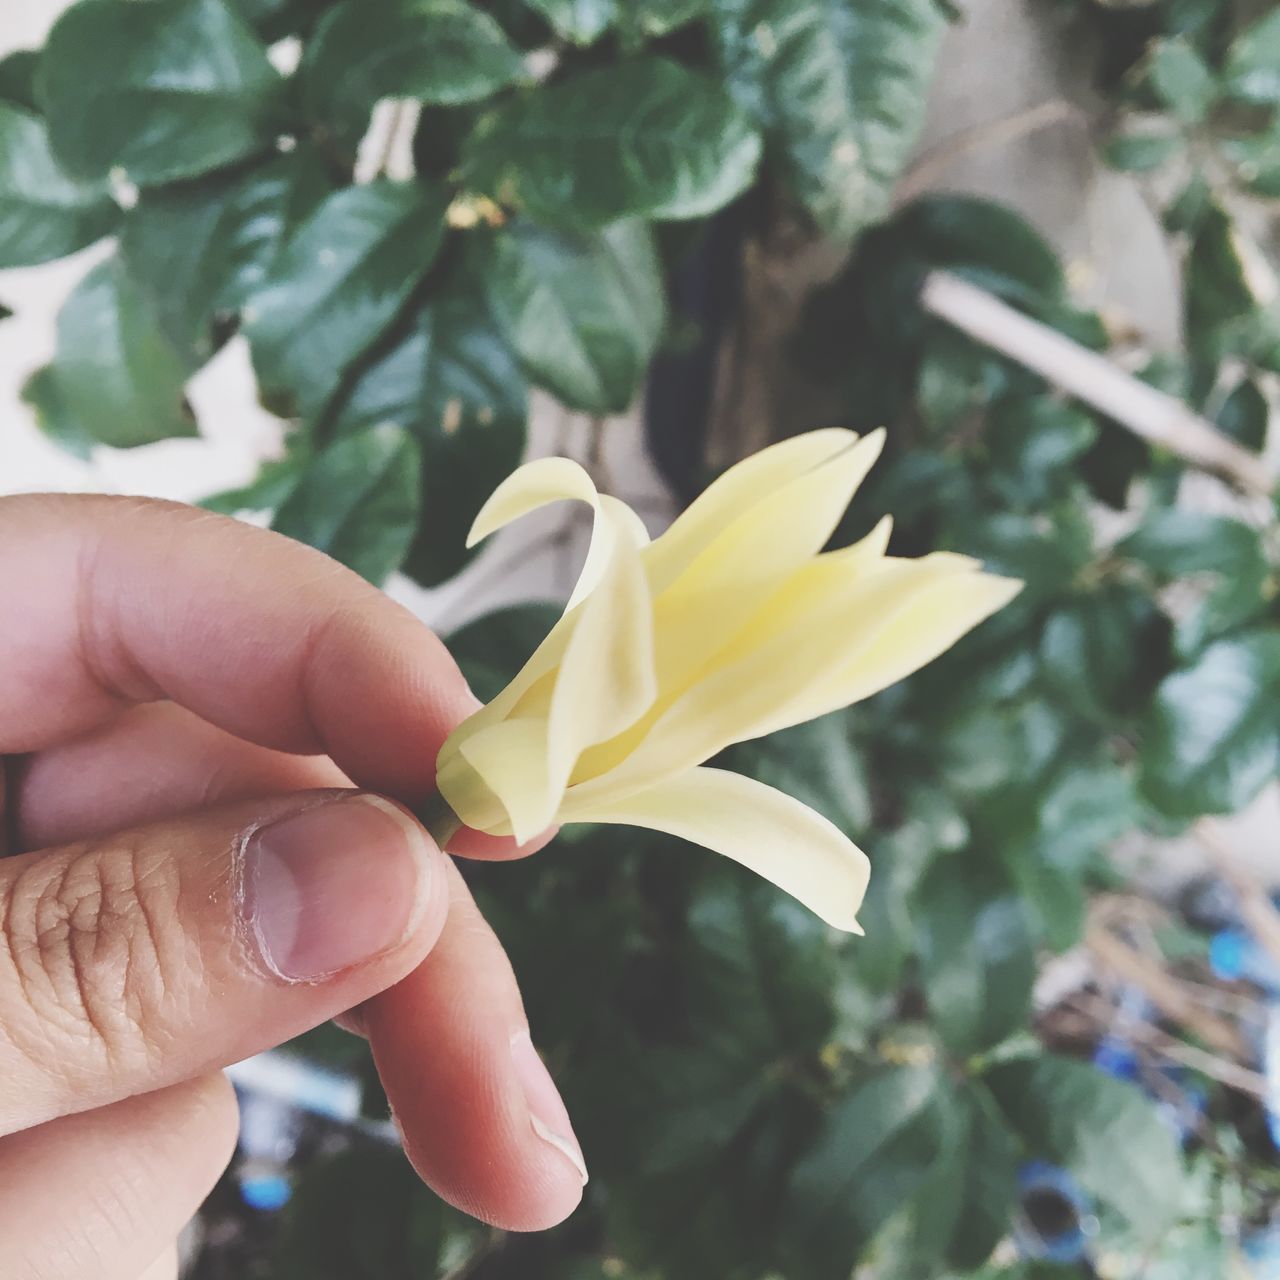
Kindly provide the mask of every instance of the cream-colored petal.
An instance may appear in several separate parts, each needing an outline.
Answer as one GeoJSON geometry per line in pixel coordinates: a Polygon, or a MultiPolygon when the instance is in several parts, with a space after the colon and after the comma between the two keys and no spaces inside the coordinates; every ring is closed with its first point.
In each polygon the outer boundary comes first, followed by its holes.
{"type": "Polygon", "coordinates": [[[792,797],[755,780],[721,769],[699,768],[675,776],[623,799],[575,811],[571,820],[626,824],[651,828],[700,844],[732,859],[774,883],[839,930],[862,933],[856,919],[869,880],[869,862],[865,855],[833,823],[792,797]]]}
{"type": "Polygon", "coordinates": [[[933,661],[975,626],[1008,604],[1022,589],[1022,582],[987,574],[958,575],[912,597],[874,638],[810,698],[792,703],[777,717],[757,729],[760,736],[797,723],[816,718],[874,695],[933,661]]]}
{"type": "Polygon", "coordinates": [[[550,821],[582,751],[621,734],[644,716],[659,695],[654,660],[654,623],[651,597],[637,548],[620,534],[611,560],[599,585],[582,605],[579,618],[557,669],[547,712],[548,728],[546,751],[549,788],[554,794],[554,806],[550,802],[543,825],[550,821]]]}
{"type": "Polygon", "coordinates": [[[919,560],[883,559],[869,572],[855,562],[823,558],[762,606],[755,624],[741,633],[700,678],[647,726],[642,738],[595,776],[574,786],[583,799],[648,787],[668,774],[698,765],[728,745],[819,714],[808,709],[817,702],[832,710],[835,698],[853,690],[861,656],[882,635],[888,636],[886,651],[902,645],[906,660],[895,665],[877,649],[873,684],[886,674],[905,675],[920,655],[934,656],[988,613],[1016,587],[993,585],[964,558],[937,552],[919,560]],[[938,626],[938,638],[914,636],[911,627],[938,626]],[[887,630],[899,615],[911,619],[904,631],[887,630]],[[936,609],[921,602],[938,592],[936,609]]]}
{"type": "Polygon", "coordinates": [[[512,718],[481,727],[458,741],[455,751],[441,755],[436,774],[436,788],[466,826],[500,836],[522,831],[521,840],[531,838],[549,825],[540,818],[545,808],[546,786],[546,745],[547,727],[545,719],[512,718]]]}
{"type": "MultiPolygon", "coordinates": [[[[837,526],[855,492],[882,451],[883,431],[852,442],[757,500],[705,544],[655,602],[655,621],[659,683],[665,694],[678,691],[758,612],[762,601],[819,552],[837,526]]],[[[650,569],[656,542],[645,553],[646,569],[650,569]]]]}
{"type": "Polygon", "coordinates": [[[587,472],[575,461],[562,457],[547,457],[522,465],[501,483],[484,504],[475,518],[465,544],[470,547],[516,520],[552,502],[570,499],[581,500],[595,507],[598,495],[595,486],[587,472]]]}
{"type": "Polygon", "coordinates": [[[650,547],[645,558],[652,588],[658,594],[673,582],[696,556],[730,524],[762,499],[852,445],[857,439],[856,433],[839,427],[805,433],[769,447],[737,463],[714,481],[650,547]]]}

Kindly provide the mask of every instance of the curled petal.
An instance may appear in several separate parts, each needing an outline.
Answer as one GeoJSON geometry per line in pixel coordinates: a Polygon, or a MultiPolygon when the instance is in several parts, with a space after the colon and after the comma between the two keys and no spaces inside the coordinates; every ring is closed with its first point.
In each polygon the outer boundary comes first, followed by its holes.
{"type": "Polygon", "coordinates": [[[714,768],[696,768],[622,799],[566,810],[566,820],[627,824],[654,829],[700,844],[740,863],[786,891],[835,928],[861,934],[856,915],[867,888],[870,867],[866,855],[826,818],[786,794],[746,776],[714,768]]]}

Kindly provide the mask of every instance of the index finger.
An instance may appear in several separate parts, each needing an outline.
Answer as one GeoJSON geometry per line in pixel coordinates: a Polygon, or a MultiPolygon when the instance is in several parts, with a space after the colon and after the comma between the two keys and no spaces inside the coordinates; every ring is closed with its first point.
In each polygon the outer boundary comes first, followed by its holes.
{"type": "Polygon", "coordinates": [[[478,705],[445,647],[428,628],[374,587],[320,553],[283,537],[208,512],[152,500],[94,496],[28,495],[0,499],[0,600],[4,600],[9,624],[0,631],[0,755],[31,752],[92,729],[131,704],[167,698],[242,739],[293,753],[327,753],[350,778],[410,802],[426,797],[433,785],[436,754],[449,731],[478,705]]]}

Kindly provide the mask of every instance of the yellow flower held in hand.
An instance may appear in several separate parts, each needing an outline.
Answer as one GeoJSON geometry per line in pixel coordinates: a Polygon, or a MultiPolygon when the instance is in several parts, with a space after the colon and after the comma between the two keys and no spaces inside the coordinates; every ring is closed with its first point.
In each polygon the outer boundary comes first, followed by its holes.
{"type": "Polygon", "coordinates": [[[572,498],[592,504],[595,524],[585,565],[563,617],[504,692],[453,731],[438,757],[438,791],[461,821],[474,829],[528,840],[553,823],[621,823],[652,828],[704,845],[767,877],[837,928],[853,931],[870,872],[866,856],[829,821],[791,797],[748,778],[702,764],[726,746],[812,719],[867,697],[921,667],[1013,597],[1021,584],[984,573],[977,561],[945,552],[910,560],[888,556],[889,518],[855,546],[821,554],[856,489],[882,450],[883,431],[861,438],[846,429],[811,432],[771,447],[728,470],[652,543],[637,516],[621,501],[598,493],[582,468],[566,458],[547,458],[523,466],[498,488],[474,521],[470,544],[549,502],[572,498]]]}

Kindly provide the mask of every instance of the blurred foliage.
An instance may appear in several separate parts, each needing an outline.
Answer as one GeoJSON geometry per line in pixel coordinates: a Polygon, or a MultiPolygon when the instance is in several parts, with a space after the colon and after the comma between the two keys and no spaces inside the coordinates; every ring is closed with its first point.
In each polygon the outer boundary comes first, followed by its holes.
{"type": "MultiPolygon", "coordinates": [[[[118,236],[62,309],[55,357],[25,392],[50,437],[81,453],[195,432],[184,384],[237,331],[248,337],[264,403],[293,422],[286,454],[211,508],[271,513],[274,523],[380,582],[397,569],[430,586],[459,572],[470,517],[522,453],[529,386],[593,416],[622,410],[691,321],[672,310],[673,280],[724,231],[719,209],[747,210],[752,236],[805,225],[846,252],[845,266],[810,298],[787,357],[860,428],[890,424],[889,448],[839,536],[847,541],[892,510],[898,554],[952,547],[1026,580],[1025,594],[934,666],[853,711],[731,750],[724,762],[800,794],[866,846],[876,867],[860,940],[837,938],[792,902],[732,866],[650,833],[584,828],[533,861],[467,870],[521,976],[534,1029],[568,1099],[594,1175],[581,1212],[549,1236],[498,1238],[436,1203],[396,1157],[354,1149],[304,1179],[279,1239],[273,1275],[315,1277],[467,1275],[475,1280],[844,1280],[862,1262],[887,1279],[1041,1280],[1075,1273],[1006,1259],[1020,1164],[1033,1156],[1064,1165],[1096,1201],[1100,1247],[1168,1280],[1221,1274],[1225,1233],[1252,1209],[1247,1157],[1228,1144],[1184,1153],[1143,1092],[1043,1047],[1031,1027],[1031,989],[1040,959],[1079,940],[1091,894],[1114,879],[1104,855],[1116,838],[1143,828],[1166,833],[1246,804],[1280,766],[1280,615],[1274,511],[1208,515],[1179,504],[1183,465],[924,315],[916,298],[925,271],[945,266],[1098,350],[1111,343],[1106,325],[1072,301],[1057,254],[1012,211],[974,198],[926,197],[892,211],[890,194],[917,132],[947,6],[923,0],[81,0],[58,22],[45,48],[0,60],[0,267],[34,265],[118,236]],[[420,102],[412,177],[353,182],[358,148],[376,101],[392,94],[420,102]],[[296,70],[280,73],[267,48],[287,36],[302,42],[296,70]]],[[[1280,13],[1242,14],[1227,0],[1057,1],[1097,32],[1111,164],[1144,176],[1182,270],[1184,355],[1149,360],[1143,376],[1189,401],[1247,448],[1262,449],[1274,415],[1280,324],[1264,238],[1280,188],[1280,13]]],[[[496,693],[549,625],[555,611],[533,606],[484,618],[450,640],[480,693],[496,693]]]]}

